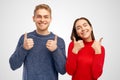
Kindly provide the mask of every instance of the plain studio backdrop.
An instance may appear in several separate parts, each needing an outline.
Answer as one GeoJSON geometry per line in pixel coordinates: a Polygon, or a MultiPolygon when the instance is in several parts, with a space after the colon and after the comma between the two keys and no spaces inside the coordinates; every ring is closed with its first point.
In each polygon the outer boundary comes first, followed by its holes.
{"type": "MultiPolygon", "coordinates": [[[[71,0],[0,0],[0,49],[0,80],[22,80],[22,72],[23,68],[22,67],[14,71],[13,72],[10,68],[9,61],[10,56],[11,56],[15,49],[20,36],[26,32],[30,32],[37,28],[36,27],[32,19],[33,13],[35,6],[41,3],[45,3],[49,5],[52,9],[52,21],[49,30],[52,31],[64,39],[66,44],[66,53],[69,45],[71,32],[74,20],[77,18],[82,17],[82,16],[88,18],[91,22],[92,23],[96,40],[99,40],[99,38],[103,37],[102,46],[103,44],[106,50],[105,61],[105,62],[102,76],[98,79],[101,80],[120,80],[120,51],[119,47],[120,43],[120,38],[119,34],[120,30],[120,4],[120,0],[71,0]]],[[[59,76],[59,80],[71,80],[71,76],[66,73],[65,75],[61,75],[59,76]]]]}

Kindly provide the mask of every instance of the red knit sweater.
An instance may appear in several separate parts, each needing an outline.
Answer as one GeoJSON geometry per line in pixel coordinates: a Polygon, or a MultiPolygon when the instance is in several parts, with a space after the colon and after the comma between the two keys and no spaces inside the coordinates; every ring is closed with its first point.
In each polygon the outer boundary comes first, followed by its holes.
{"type": "Polygon", "coordinates": [[[66,70],[69,75],[72,75],[72,80],[97,80],[100,76],[102,74],[103,66],[104,62],[105,50],[103,46],[101,48],[101,54],[95,54],[95,52],[93,48],[91,47],[93,43],[93,40],[92,42],[88,42],[84,43],[85,47],[81,49],[78,53],[79,54],[76,54],[72,53],[72,50],[74,46],[74,44],[72,41],[69,45],[68,51],[68,55],[66,65],[66,70]]]}

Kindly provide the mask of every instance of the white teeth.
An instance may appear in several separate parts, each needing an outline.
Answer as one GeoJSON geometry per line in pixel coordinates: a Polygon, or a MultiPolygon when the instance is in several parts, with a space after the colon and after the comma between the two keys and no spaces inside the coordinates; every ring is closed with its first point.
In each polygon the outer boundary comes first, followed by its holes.
{"type": "Polygon", "coordinates": [[[39,25],[46,25],[43,23],[39,23],[39,25]]]}

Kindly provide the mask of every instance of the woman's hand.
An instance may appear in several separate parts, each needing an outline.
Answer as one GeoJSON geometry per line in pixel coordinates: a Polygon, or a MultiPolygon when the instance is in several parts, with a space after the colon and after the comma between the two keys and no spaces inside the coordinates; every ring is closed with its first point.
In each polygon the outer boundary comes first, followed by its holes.
{"type": "Polygon", "coordinates": [[[94,41],[93,45],[92,43],[92,47],[95,51],[95,54],[101,54],[101,43],[103,38],[99,38],[101,39],[98,41],[94,41]]]}
{"type": "Polygon", "coordinates": [[[79,50],[84,47],[84,45],[83,40],[80,40],[76,41],[75,37],[73,37],[74,45],[73,49],[72,50],[73,53],[78,54],[79,50]]]}

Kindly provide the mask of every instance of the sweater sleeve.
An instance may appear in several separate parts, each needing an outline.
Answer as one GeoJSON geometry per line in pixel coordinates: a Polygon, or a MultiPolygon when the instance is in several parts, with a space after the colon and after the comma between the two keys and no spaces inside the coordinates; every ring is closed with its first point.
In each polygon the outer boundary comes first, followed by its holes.
{"type": "Polygon", "coordinates": [[[105,54],[105,50],[103,46],[101,48],[102,53],[101,51],[101,54],[95,54],[92,68],[93,75],[94,79],[98,79],[98,77],[100,77],[103,71],[103,67],[105,54]]]}
{"type": "Polygon", "coordinates": [[[21,67],[22,63],[24,62],[25,56],[26,56],[28,51],[23,48],[23,36],[20,38],[15,51],[14,52],[11,56],[9,60],[10,66],[12,70],[16,70],[17,68],[21,67]]]}
{"type": "Polygon", "coordinates": [[[59,38],[58,41],[58,48],[53,52],[53,56],[55,67],[58,73],[59,72],[61,74],[65,74],[66,72],[65,68],[66,58],[65,44],[65,43],[63,39],[59,38]]]}
{"type": "Polygon", "coordinates": [[[75,72],[77,68],[77,54],[74,54],[72,51],[73,47],[73,43],[72,41],[69,45],[68,50],[68,55],[66,63],[66,70],[69,75],[73,75],[75,72]]]}

